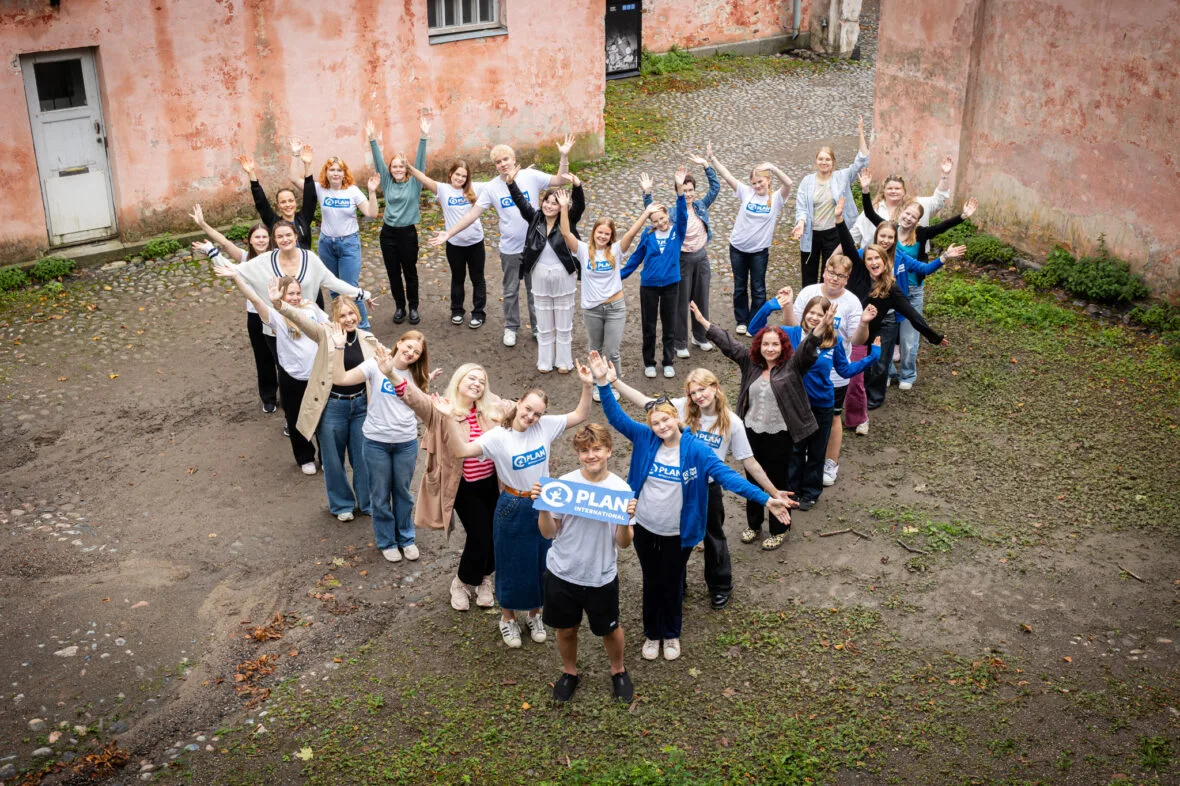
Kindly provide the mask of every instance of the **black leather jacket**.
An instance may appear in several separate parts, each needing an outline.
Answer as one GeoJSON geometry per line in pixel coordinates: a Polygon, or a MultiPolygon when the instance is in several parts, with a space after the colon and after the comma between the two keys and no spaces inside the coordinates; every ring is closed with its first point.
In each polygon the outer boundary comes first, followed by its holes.
{"type": "MultiPolygon", "coordinates": [[[[545,243],[549,244],[569,273],[580,273],[580,267],[567,245],[560,228],[560,220],[554,223],[552,231],[546,233],[546,219],[541,211],[534,209],[519,189],[515,182],[510,182],[508,188],[513,201],[528,225],[520,268],[520,278],[525,278],[534,266],[542,251],[545,243]]],[[[585,210],[584,192],[579,184],[573,188],[569,213],[569,220],[572,232],[577,236],[576,224],[585,210]]]]}

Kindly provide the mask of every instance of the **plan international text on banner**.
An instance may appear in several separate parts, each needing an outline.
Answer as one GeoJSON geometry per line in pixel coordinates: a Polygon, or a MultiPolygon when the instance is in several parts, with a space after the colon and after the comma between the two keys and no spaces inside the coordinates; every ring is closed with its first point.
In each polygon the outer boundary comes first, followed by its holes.
{"type": "Polygon", "coordinates": [[[543,476],[541,480],[541,494],[534,502],[534,509],[598,520],[619,525],[628,525],[630,518],[626,508],[635,495],[632,491],[618,491],[594,485],[559,480],[543,476]]]}

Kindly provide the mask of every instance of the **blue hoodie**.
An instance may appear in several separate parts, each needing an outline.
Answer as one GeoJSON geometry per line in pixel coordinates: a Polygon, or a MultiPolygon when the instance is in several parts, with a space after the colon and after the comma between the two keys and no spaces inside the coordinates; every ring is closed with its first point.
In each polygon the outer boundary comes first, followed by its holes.
{"type": "MultiPolygon", "coordinates": [[[[870,354],[863,359],[853,362],[848,360],[841,341],[837,340],[833,347],[818,350],[818,357],[802,380],[812,408],[832,408],[835,403],[834,387],[831,380],[833,365],[838,375],[846,379],[850,379],[861,373],[880,358],[880,347],[870,345],[870,354]]],[[[765,326],[770,313],[781,310],[777,298],[771,298],[761,307],[748,326],[750,334],[755,334],[765,326]]],[[[779,329],[789,338],[793,349],[797,349],[803,337],[803,327],[780,325],[779,329]]]]}
{"type": "Polygon", "coordinates": [[[680,252],[687,226],[687,205],[684,195],[680,194],[677,199],[675,208],[672,212],[672,225],[668,237],[663,240],[657,238],[652,227],[645,229],[638,243],[636,250],[632,253],[620,274],[624,280],[642,264],[641,285],[651,287],[664,286],[680,282],[680,252]]]}
{"type": "MultiPolygon", "coordinates": [[[[769,495],[743,478],[719,459],[711,448],[694,436],[691,431],[684,430],[680,442],[680,459],[682,468],[697,468],[695,473],[684,472],[680,521],[681,547],[690,548],[703,540],[708,502],[708,478],[715,480],[724,488],[763,505],[769,500],[769,495]]],[[[634,444],[627,481],[637,498],[662,442],[645,423],[637,422],[623,411],[608,385],[600,385],[599,389],[604,413],[609,423],[634,444]]]]}

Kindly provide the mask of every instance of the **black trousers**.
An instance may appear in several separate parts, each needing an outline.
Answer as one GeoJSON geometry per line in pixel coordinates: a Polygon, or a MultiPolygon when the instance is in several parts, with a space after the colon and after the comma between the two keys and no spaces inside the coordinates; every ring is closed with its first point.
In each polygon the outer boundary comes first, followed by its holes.
{"type": "Polygon", "coordinates": [[[485,247],[483,241],[467,246],[456,246],[449,242],[445,244],[447,260],[451,273],[450,295],[452,316],[463,316],[465,312],[465,280],[469,275],[472,283],[472,316],[486,321],[486,283],[484,271],[485,265],[485,247]]]}
{"type": "Polygon", "coordinates": [[[257,313],[249,312],[247,316],[247,328],[256,368],[259,395],[262,402],[268,409],[276,406],[278,398],[278,374],[276,340],[274,336],[268,336],[263,333],[263,322],[257,313]]]}
{"type": "Polygon", "coordinates": [[[496,475],[473,482],[461,479],[453,508],[467,533],[457,572],[460,582],[477,587],[485,577],[494,573],[495,567],[493,539],[493,524],[495,508],[500,494],[496,475]]]}
{"type": "Polygon", "coordinates": [[[278,371],[278,385],[295,461],[301,465],[315,461],[316,452],[315,445],[304,437],[296,428],[299,412],[307,385],[307,381],[297,380],[280,367],[278,371]]]}
{"type": "Polygon", "coordinates": [[[397,307],[405,308],[407,304],[412,308],[419,308],[419,285],[417,268],[418,248],[418,235],[416,226],[393,227],[384,223],[380,233],[380,247],[390,286],[397,307]],[[403,287],[403,275],[405,282],[403,287]]]}
{"type": "Polygon", "coordinates": [[[821,277],[824,264],[833,253],[841,247],[838,231],[835,227],[831,229],[818,231],[813,230],[812,235],[811,252],[801,252],[802,287],[819,282],[821,277]]]}
{"type": "Polygon", "coordinates": [[[674,336],[678,303],[679,283],[656,287],[640,286],[641,323],[642,327],[642,350],[644,365],[648,367],[655,366],[656,317],[661,322],[662,362],[663,366],[672,366],[674,359],[674,336]]]}
{"type": "Polygon", "coordinates": [[[633,544],[640,563],[642,575],[642,618],[645,637],[657,641],[681,637],[683,606],[683,587],[685,570],[692,548],[682,548],[679,535],[664,536],[653,534],[639,524],[635,524],[633,544]]]}
{"type": "Polygon", "coordinates": [[[723,500],[724,491],[718,482],[711,482],[708,486],[708,505],[704,543],[705,548],[704,559],[704,570],[705,580],[711,594],[722,592],[730,592],[732,588],[732,566],[727,542],[723,527],[725,516],[723,500]]]}
{"type": "MultiPolygon", "coordinates": [[[[793,441],[787,431],[770,434],[756,433],[747,427],[746,434],[755,458],[762,467],[771,483],[780,491],[787,489],[789,468],[794,449],[793,441]]],[[[748,528],[757,532],[761,531],[765,513],[765,507],[747,499],[746,506],[748,528]]],[[[784,534],[789,528],[772,515],[770,521],[770,535],[784,534]]],[[[747,472],[747,477],[754,483],[753,479],[747,472]]]]}

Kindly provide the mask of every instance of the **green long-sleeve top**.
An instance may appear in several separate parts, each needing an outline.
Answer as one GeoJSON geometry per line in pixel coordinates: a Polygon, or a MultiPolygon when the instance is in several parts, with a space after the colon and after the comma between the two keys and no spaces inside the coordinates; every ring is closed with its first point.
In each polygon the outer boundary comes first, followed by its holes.
{"type": "MultiPolygon", "coordinates": [[[[377,141],[372,139],[370,143],[375,166],[380,176],[382,190],[385,198],[384,223],[394,227],[417,225],[420,221],[419,202],[422,185],[416,178],[408,175],[406,181],[399,183],[395,182],[389,172],[388,167],[377,141]]],[[[421,137],[413,166],[419,170],[424,170],[426,155],[426,137],[421,137]]]]}

